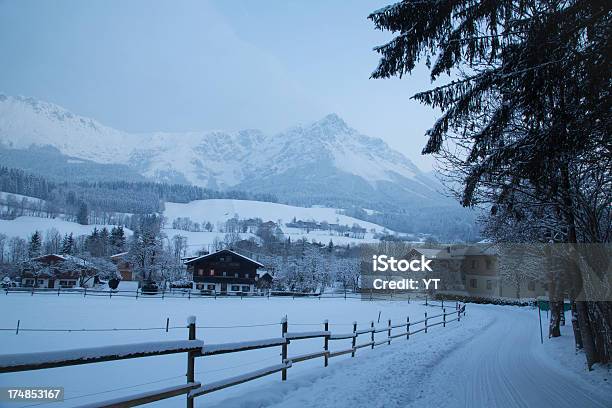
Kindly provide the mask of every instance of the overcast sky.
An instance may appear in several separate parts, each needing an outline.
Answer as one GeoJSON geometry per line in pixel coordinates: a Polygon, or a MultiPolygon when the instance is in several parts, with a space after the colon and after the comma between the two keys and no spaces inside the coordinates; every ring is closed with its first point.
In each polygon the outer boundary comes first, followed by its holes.
{"type": "Polygon", "coordinates": [[[331,112],[337,113],[351,126],[365,134],[381,138],[410,158],[425,171],[431,168],[432,159],[419,154],[425,142],[424,133],[437,117],[431,109],[408,99],[412,94],[431,85],[424,69],[405,79],[372,80],[368,78],[379,60],[371,47],[389,41],[390,34],[376,31],[366,15],[392,1],[384,0],[284,0],[246,1],[232,0],[202,1],[100,0],[48,1],[0,0],[0,92],[34,97],[58,104],[78,114],[94,118],[106,125],[133,132],[259,128],[267,132],[276,132],[296,124],[314,121],[331,112]]]}

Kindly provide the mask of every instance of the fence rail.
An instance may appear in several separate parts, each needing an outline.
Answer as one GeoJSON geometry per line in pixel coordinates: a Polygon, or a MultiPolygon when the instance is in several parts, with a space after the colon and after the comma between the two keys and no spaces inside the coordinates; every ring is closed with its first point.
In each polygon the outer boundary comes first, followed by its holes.
{"type": "Polygon", "coordinates": [[[346,299],[379,300],[387,300],[391,299],[411,301],[410,292],[417,297],[422,296],[425,300],[425,305],[439,306],[428,302],[426,294],[410,291],[394,293],[398,291],[372,291],[356,292],[352,291],[321,293],[291,291],[269,290],[262,292],[220,292],[204,290],[172,288],[153,292],[140,289],[136,290],[115,290],[88,288],[50,288],[28,287],[8,287],[0,289],[5,295],[14,294],[43,295],[56,296],[65,295],[99,297],[124,297],[148,299],[158,299],[173,298],[177,299],[224,298],[230,297],[251,298],[287,297],[298,298],[338,299],[342,298],[346,299]]]}
{"type": "Polygon", "coordinates": [[[386,325],[376,327],[372,321],[367,328],[358,330],[356,321],[352,325],[352,332],[335,334],[330,331],[328,321],[322,322],[323,331],[288,332],[289,323],[285,317],[281,322],[281,337],[232,343],[208,344],[196,339],[196,318],[191,316],[186,324],[190,334],[187,340],[153,342],[77,349],[54,352],[46,352],[0,355],[0,373],[18,372],[119,360],[182,353],[187,353],[187,379],[186,384],[95,403],[81,406],[91,408],[120,408],[136,406],[181,395],[186,395],[187,408],[193,408],[193,398],[280,372],[282,381],[287,380],[287,372],[294,364],[323,357],[324,367],[328,367],[328,359],[350,353],[353,358],[358,349],[390,344],[392,340],[403,337],[407,339],[420,332],[427,333],[428,329],[440,325],[444,327],[451,322],[461,320],[461,316],[465,314],[465,304],[456,303],[448,313],[444,307],[442,313],[431,316],[424,312],[424,319],[412,322],[408,316],[405,322],[393,324],[389,319],[386,325]],[[205,384],[195,381],[195,359],[229,353],[233,353],[281,346],[281,360],[278,364],[248,372],[237,376],[205,384]],[[323,338],[323,350],[295,356],[288,356],[288,349],[291,341],[323,338]],[[351,347],[334,351],[329,350],[330,341],[351,339],[351,347]],[[367,335],[369,341],[357,344],[359,335],[367,335]],[[375,334],[385,332],[386,336],[377,340],[375,334]],[[418,324],[424,326],[415,329],[418,324]]]}

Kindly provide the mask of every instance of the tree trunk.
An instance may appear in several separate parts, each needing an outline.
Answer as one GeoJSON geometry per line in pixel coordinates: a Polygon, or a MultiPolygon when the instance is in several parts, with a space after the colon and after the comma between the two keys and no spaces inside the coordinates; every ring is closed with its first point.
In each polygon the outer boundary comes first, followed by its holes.
{"type": "Polygon", "coordinates": [[[553,301],[549,301],[550,309],[549,335],[549,338],[554,337],[561,337],[560,329],[561,313],[563,306],[563,302],[553,301]]]}
{"type": "Polygon", "coordinates": [[[576,306],[583,347],[584,349],[587,362],[587,366],[589,371],[591,370],[594,363],[598,362],[598,358],[595,346],[595,342],[589,317],[586,302],[582,301],[576,302],[576,306]]]}
{"type": "Polygon", "coordinates": [[[583,349],[583,344],[577,314],[576,306],[576,302],[572,302],[571,307],[571,318],[573,331],[574,335],[575,343],[576,350],[583,349]]]}
{"type": "Polygon", "coordinates": [[[589,318],[592,323],[594,341],[597,355],[597,362],[603,363],[607,363],[610,361],[612,352],[612,309],[612,302],[592,301],[587,303],[589,318]]]}
{"type": "MultiPolygon", "coordinates": [[[[576,305],[578,321],[578,326],[580,330],[583,348],[585,352],[588,370],[591,370],[593,364],[599,361],[592,328],[591,325],[587,305],[584,301],[577,301],[576,305]]],[[[568,230],[567,242],[571,244],[576,244],[577,240],[576,223],[574,211],[574,204],[572,199],[571,186],[569,175],[569,169],[567,165],[561,167],[563,193],[564,209],[568,230]]],[[[581,276],[580,265],[575,271],[581,276]]]]}

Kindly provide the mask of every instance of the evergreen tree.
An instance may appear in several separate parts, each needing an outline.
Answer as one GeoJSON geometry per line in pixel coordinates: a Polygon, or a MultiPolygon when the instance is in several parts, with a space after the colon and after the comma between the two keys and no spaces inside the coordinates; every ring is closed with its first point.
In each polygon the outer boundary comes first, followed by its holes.
{"type": "Polygon", "coordinates": [[[88,225],[88,208],[86,203],[82,202],[81,203],[78,208],[77,217],[77,222],[82,225],[88,225]]]}
{"type": "MultiPolygon", "coordinates": [[[[445,73],[460,73],[459,79],[412,96],[417,101],[442,110],[442,116],[427,133],[428,141],[422,153],[436,155],[445,162],[450,173],[458,174],[463,186],[458,196],[465,207],[486,203],[491,204],[492,216],[499,214],[516,219],[519,225],[537,207],[544,208],[546,224],[562,226],[563,242],[609,242],[612,236],[611,229],[612,210],[609,205],[611,195],[612,141],[609,136],[612,125],[610,111],[611,72],[609,39],[612,30],[610,2],[569,0],[560,3],[535,0],[485,2],[463,0],[452,2],[430,2],[407,0],[374,12],[369,17],[378,28],[398,33],[391,42],[376,48],[382,58],[372,77],[383,78],[411,73],[422,59],[426,61],[433,81],[445,73]]],[[[612,305],[608,302],[576,302],[577,317],[588,366],[598,361],[608,362],[612,355],[612,305]]],[[[581,268],[576,268],[577,275],[569,281],[582,283],[566,288],[573,300],[585,288],[592,286],[581,268]]],[[[546,236],[544,229],[534,236],[546,236]]]]}
{"type": "Polygon", "coordinates": [[[105,257],[110,255],[110,235],[108,230],[105,226],[100,232],[99,239],[100,256],[104,256],[105,257]]]}
{"type": "Polygon", "coordinates": [[[71,234],[65,234],[61,244],[61,254],[66,255],[72,255],[74,252],[74,247],[75,243],[74,242],[73,233],[69,233],[71,234]]]}
{"type": "Polygon", "coordinates": [[[28,254],[29,258],[35,258],[41,255],[42,239],[40,232],[36,231],[31,236],[28,248],[28,254]]]}
{"type": "Polygon", "coordinates": [[[115,253],[119,253],[124,251],[126,242],[125,234],[122,226],[112,227],[109,240],[110,242],[110,246],[111,252],[115,253]]]}

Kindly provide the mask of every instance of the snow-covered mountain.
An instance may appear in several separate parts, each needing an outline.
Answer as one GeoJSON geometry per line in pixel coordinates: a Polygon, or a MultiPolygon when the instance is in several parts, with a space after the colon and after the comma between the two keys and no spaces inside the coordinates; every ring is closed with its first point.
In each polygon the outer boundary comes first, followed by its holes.
{"type": "Polygon", "coordinates": [[[351,128],[337,115],[331,114],[311,124],[294,127],[278,134],[265,134],[257,130],[244,130],[236,132],[210,131],[203,132],[134,134],[107,127],[92,119],[76,115],[56,105],[31,98],[15,97],[0,94],[0,146],[12,149],[26,149],[32,146],[53,146],[64,155],[97,163],[126,165],[145,177],[158,181],[189,183],[215,189],[233,189],[276,194],[282,199],[313,204],[322,203],[365,203],[376,201],[422,202],[425,206],[440,199],[436,183],[402,154],[392,149],[381,139],[366,136],[351,128]]]}

